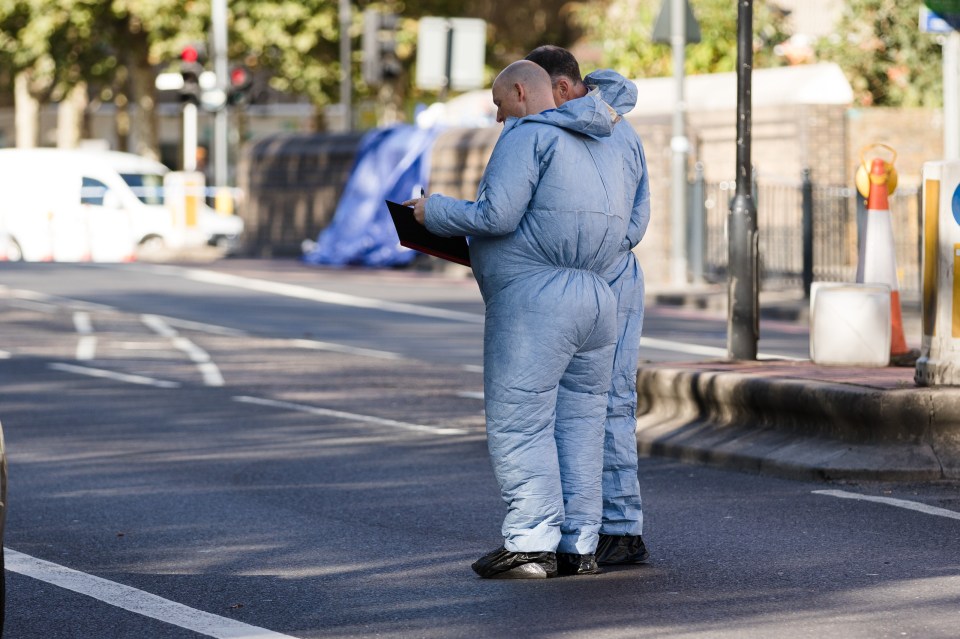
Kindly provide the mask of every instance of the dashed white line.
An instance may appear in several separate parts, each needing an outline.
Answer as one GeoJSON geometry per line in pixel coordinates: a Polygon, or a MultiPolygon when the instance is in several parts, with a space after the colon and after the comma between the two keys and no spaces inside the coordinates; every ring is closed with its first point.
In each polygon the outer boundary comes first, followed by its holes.
{"type": "Polygon", "coordinates": [[[51,363],[47,365],[50,369],[93,377],[108,379],[115,381],[165,388],[179,388],[180,384],[176,382],[156,379],[144,376],[116,372],[108,370],[89,367],[84,367],[63,363],[51,363]]]}
{"type": "Polygon", "coordinates": [[[224,386],[224,380],[218,368],[212,361],[208,353],[204,350],[186,338],[179,336],[178,332],[169,325],[163,318],[153,315],[142,315],[141,318],[143,322],[161,336],[171,339],[174,346],[185,353],[197,366],[206,386],[224,386]]]}
{"type": "Polygon", "coordinates": [[[295,639],[294,637],[202,611],[141,590],[30,556],[4,547],[5,569],[99,600],[121,609],[218,639],[295,639]]]}
{"type": "Polygon", "coordinates": [[[476,399],[483,400],[485,397],[483,391],[476,392],[472,391],[464,391],[462,392],[457,392],[456,395],[458,397],[472,399],[476,399]]]}
{"type": "Polygon", "coordinates": [[[10,359],[12,356],[10,352],[6,351],[0,350],[0,359],[10,359]]]}
{"type": "Polygon", "coordinates": [[[467,430],[455,428],[448,428],[417,424],[329,409],[287,402],[248,396],[233,396],[234,401],[300,412],[327,417],[334,417],[351,421],[357,421],[414,431],[445,435],[457,435],[468,434],[467,430]]]}
{"type": "Polygon", "coordinates": [[[818,491],[811,491],[815,494],[836,497],[836,498],[857,500],[884,504],[937,516],[960,520],[960,512],[953,511],[917,502],[912,501],[886,497],[864,495],[840,490],[816,490],[818,491]]]}
{"type": "Polygon", "coordinates": [[[75,356],[77,360],[90,360],[95,358],[97,338],[92,335],[93,328],[89,313],[84,311],[76,311],[73,315],[73,320],[77,333],[81,335],[78,340],[75,356]]]}

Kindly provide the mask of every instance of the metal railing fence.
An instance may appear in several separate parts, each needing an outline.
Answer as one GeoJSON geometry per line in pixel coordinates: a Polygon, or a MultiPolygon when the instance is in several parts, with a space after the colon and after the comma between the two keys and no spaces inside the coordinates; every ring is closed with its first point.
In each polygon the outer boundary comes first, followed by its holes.
{"type": "MultiPolygon", "coordinates": [[[[811,183],[806,172],[800,180],[764,178],[755,181],[754,189],[758,219],[761,286],[767,288],[805,287],[812,281],[856,282],[860,236],[865,214],[865,203],[853,187],[811,183]]],[[[888,199],[893,223],[899,287],[903,296],[918,296],[920,288],[920,251],[921,207],[918,186],[902,186],[888,199]]],[[[726,280],[728,259],[727,226],[730,203],[734,195],[735,181],[691,184],[691,194],[702,193],[703,245],[703,276],[706,281],[719,282],[726,280]]],[[[693,207],[700,204],[700,198],[691,197],[693,207]]]]}

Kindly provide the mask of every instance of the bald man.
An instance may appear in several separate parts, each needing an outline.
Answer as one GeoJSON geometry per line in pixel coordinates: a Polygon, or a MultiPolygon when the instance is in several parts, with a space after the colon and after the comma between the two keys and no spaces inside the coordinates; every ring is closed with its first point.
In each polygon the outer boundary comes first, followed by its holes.
{"type": "Polygon", "coordinates": [[[507,512],[502,528],[503,546],[479,559],[471,567],[483,578],[536,578],[600,572],[594,558],[601,516],[600,483],[604,421],[616,336],[616,301],[603,277],[615,264],[629,219],[609,206],[623,197],[618,180],[621,168],[611,146],[600,142],[612,132],[614,119],[610,108],[598,99],[586,99],[556,110],[549,76],[538,65],[522,60],[506,67],[493,84],[493,97],[503,129],[481,181],[476,201],[463,201],[440,195],[408,202],[429,230],[441,236],[469,235],[471,263],[485,303],[484,386],[488,447],[507,512]]]}

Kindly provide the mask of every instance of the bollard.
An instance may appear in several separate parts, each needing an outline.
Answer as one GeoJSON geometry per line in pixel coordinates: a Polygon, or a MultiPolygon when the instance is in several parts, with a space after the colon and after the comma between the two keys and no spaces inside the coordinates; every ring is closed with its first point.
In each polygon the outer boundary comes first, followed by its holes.
{"type": "Polygon", "coordinates": [[[924,386],[960,386],[960,161],[926,162],[923,169],[922,320],[923,333],[920,357],[917,362],[914,377],[916,384],[924,386]]]}

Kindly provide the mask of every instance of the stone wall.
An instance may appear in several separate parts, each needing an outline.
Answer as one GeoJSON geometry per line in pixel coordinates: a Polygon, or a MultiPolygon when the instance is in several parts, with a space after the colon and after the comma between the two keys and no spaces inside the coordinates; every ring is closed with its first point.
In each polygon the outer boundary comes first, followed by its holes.
{"type": "Polygon", "coordinates": [[[305,239],[315,239],[332,218],[351,171],[362,132],[343,134],[286,134],[267,136],[245,147],[238,168],[238,183],[246,196],[244,204],[238,211],[244,221],[243,254],[260,257],[301,255],[301,242],[305,239]]]}
{"type": "MultiPolygon", "coordinates": [[[[852,185],[861,146],[870,142],[884,142],[897,149],[897,167],[906,198],[910,186],[919,184],[922,162],[938,158],[942,148],[940,110],[902,109],[872,109],[852,110],[836,105],[795,105],[786,107],[757,109],[753,111],[752,158],[760,184],[799,185],[802,169],[809,168],[816,185],[852,185]]],[[[246,147],[238,173],[240,184],[249,197],[241,212],[246,224],[245,253],[260,256],[299,254],[302,239],[314,239],[331,218],[350,172],[361,133],[345,134],[297,134],[270,136],[246,147]]],[[[646,236],[637,251],[651,286],[668,282],[670,249],[671,117],[666,114],[626,120],[642,138],[646,153],[651,193],[651,222],[646,236]]],[[[430,191],[473,200],[478,184],[501,129],[497,126],[482,129],[462,128],[447,130],[436,139],[431,156],[430,191]]],[[[695,162],[702,162],[708,183],[734,180],[736,165],[736,112],[690,112],[687,129],[692,145],[690,176],[695,162]]],[[[717,201],[713,205],[724,210],[729,202],[717,201]]]]}

